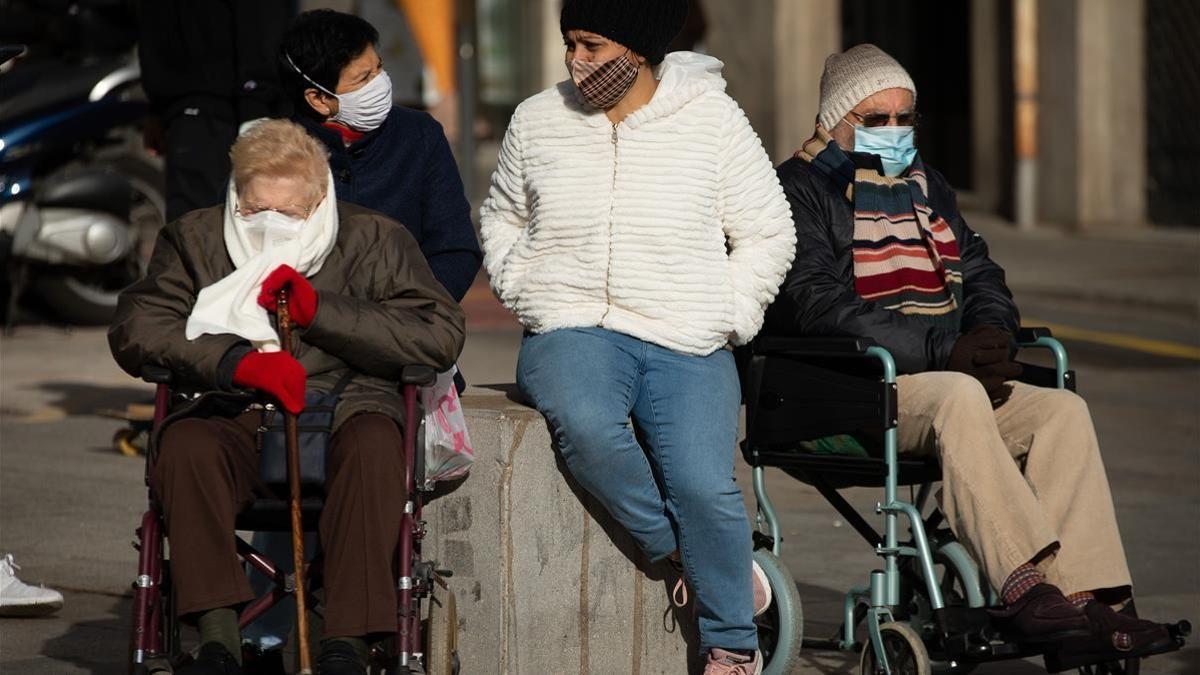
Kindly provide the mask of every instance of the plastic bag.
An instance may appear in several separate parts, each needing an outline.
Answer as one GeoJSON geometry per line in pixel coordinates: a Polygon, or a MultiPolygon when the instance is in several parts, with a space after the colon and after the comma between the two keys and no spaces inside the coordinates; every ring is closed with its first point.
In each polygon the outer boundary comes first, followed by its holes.
{"type": "Polygon", "coordinates": [[[420,388],[420,395],[424,413],[425,481],[427,485],[435,482],[460,478],[467,475],[474,460],[474,456],[458,392],[454,382],[457,366],[453,366],[449,371],[439,373],[434,385],[420,388]]]}

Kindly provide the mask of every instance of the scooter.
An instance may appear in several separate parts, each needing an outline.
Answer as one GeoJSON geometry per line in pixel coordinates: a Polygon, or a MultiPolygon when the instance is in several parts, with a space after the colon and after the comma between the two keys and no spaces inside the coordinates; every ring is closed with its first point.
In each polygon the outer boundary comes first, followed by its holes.
{"type": "Polygon", "coordinates": [[[7,272],[6,329],[11,327],[19,300],[70,324],[106,324],[114,313],[118,292],[144,274],[154,240],[164,221],[165,201],[162,163],[142,149],[141,125],[149,107],[139,88],[140,71],[132,48],[121,54],[102,54],[77,63],[55,58],[25,59],[28,49],[19,45],[0,46],[0,260],[7,272]]]}

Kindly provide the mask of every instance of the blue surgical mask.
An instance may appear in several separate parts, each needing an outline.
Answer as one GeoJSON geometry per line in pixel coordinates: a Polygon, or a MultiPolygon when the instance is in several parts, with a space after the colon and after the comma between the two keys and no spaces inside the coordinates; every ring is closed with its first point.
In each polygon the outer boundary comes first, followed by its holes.
{"type": "Polygon", "coordinates": [[[885,176],[894,178],[898,176],[911,165],[917,154],[914,144],[914,126],[891,126],[869,127],[858,125],[854,127],[855,143],[854,151],[880,156],[885,176]]]}

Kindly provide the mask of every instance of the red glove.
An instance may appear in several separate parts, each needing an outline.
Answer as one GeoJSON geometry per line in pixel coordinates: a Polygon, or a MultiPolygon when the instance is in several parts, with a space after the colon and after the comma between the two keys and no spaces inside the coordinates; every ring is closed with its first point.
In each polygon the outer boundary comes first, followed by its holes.
{"type": "Polygon", "coordinates": [[[317,310],[318,295],[308,280],[291,267],[285,264],[272,271],[263,282],[257,301],[259,305],[273,312],[277,310],[277,293],[284,288],[289,288],[289,301],[288,305],[291,319],[301,327],[309,327],[317,310]]]}
{"type": "Polygon", "coordinates": [[[233,376],[233,382],[239,386],[256,389],[274,396],[284,408],[293,414],[299,414],[305,408],[305,395],[306,373],[303,367],[296,359],[286,352],[250,352],[239,361],[233,376]]]}

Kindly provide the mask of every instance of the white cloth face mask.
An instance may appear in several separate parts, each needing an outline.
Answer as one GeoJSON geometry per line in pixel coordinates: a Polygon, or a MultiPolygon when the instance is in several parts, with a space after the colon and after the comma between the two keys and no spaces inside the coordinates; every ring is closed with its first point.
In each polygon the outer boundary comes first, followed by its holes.
{"type": "Polygon", "coordinates": [[[393,96],[392,83],[386,71],[382,70],[365,85],[359,89],[345,94],[336,94],[317,83],[295,65],[290,56],[285,53],[285,57],[293,69],[312,85],[323,92],[338,99],[338,111],[328,120],[341,123],[357,131],[367,132],[376,129],[383,123],[391,109],[393,96]]]}
{"type": "Polygon", "coordinates": [[[330,119],[336,122],[340,122],[353,129],[360,131],[371,131],[382,125],[392,107],[392,83],[386,71],[382,71],[359,89],[345,94],[335,95],[339,102],[339,109],[330,119]]]}

